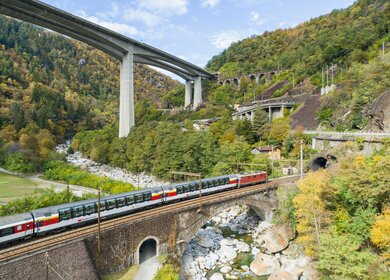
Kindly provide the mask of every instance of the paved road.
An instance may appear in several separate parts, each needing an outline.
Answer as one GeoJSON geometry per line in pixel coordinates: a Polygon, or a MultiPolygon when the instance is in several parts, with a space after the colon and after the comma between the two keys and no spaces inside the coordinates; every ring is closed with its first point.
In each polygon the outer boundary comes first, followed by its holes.
{"type": "Polygon", "coordinates": [[[153,280],[154,276],[158,270],[161,266],[160,262],[158,260],[156,255],[155,257],[151,258],[140,265],[138,270],[135,276],[134,280],[153,280]]]}

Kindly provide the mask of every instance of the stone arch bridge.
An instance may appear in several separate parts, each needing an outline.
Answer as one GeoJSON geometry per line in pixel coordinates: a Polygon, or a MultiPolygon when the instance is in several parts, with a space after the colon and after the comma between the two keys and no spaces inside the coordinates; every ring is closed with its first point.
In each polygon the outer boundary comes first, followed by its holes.
{"type": "MultiPolygon", "coordinates": [[[[0,262],[0,279],[18,279],[27,274],[33,277],[29,279],[44,279],[45,267],[45,251],[49,254],[54,263],[58,262],[62,266],[62,270],[76,279],[99,279],[99,274],[104,274],[117,272],[132,265],[137,264],[152,256],[166,254],[180,258],[184,252],[188,243],[193,239],[200,228],[213,217],[228,207],[236,205],[247,205],[257,213],[263,220],[271,220],[273,212],[277,209],[276,189],[295,182],[299,177],[288,177],[279,179],[264,184],[216,194],[194,199],[181,202],[187,202],[184,207],[179,207],[165,212],[164,205],[158,213],[110,228],[101,233],[101,254],[98,253],[96,233],[74,240],[70,240],[62,244],[34,253],[30,253],[11,260],[0,262]],[[11,274],[17,278],[8,278],[11,274]]],[[[49,279],[61,279],[55,273],[51,273],[49,279]]]]}

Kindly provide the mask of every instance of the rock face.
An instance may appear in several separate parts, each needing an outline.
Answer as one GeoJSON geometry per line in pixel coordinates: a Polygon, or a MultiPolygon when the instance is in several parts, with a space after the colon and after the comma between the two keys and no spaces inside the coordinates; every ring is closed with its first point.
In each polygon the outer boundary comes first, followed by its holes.
{"type": "Polygon", "coordinates": [[[267,250],[268,253],[276,253],[281,251],[287,248],[290,240],[294,239],[294,235],[293,231],[290,226],[284,225],[278,225],[271,228],[267,229],[262,238],[264,241],[264,246],[267,250]]]}
{"type": "Polygon", "coordinates": [[[252,272],[256,274],[258,276],[269,275],[273,273],[276,269],[279,269],[280,265],[278,260],[277,258],[270,255],[259,253],[256,257],[256,259],[250,264],[250,268],[252,272]]]}
{"type": "Polygon", "coordinates": [[[381,132],[390,132],[390,89],[376,99],[366,113],[369,119],[369,123],[365,129],[370,131],[381,132]]]}
{"type": "Polygon", "coordinates": [[[310,260],[302,254],[302,248],[290,241],[294,236],[293,231],[287,226],[274,226],[269,223],[262,221],[250,211],[248,207],[241,207],[235,206],[212,218],[203,228],[199,230],[197,236],[188,245],[182,260],[183,279],[193,280],[222,279],[244,279],[259,276],[270,275],[269,279],[287,280],[292,279],[317,280],[315,270],[310,264],[310,260]]]}

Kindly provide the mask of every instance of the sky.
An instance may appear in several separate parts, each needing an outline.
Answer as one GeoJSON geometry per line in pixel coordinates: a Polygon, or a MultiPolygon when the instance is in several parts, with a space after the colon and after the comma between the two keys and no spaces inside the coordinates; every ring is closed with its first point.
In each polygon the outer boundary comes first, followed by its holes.
{"type": "Polygon", "coordinates": [[[218,0],[115,0],[111,1],[103,0],[42,0],[48,4],[54,6],[132,38],[163,50],[203,68],[213,56],[220,53],[234,42],[250,36],[254,34],[259,35],[266,31],[272,31],[279,28],[289,28],[315,17],[328,13],[335,9],[345,8],[352,4],[355,0],[218,0]]]}

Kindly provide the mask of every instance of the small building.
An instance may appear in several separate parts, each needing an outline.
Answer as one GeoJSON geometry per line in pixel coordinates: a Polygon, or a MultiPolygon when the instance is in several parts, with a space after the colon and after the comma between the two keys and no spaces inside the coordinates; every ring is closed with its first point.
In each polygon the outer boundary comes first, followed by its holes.
{"type": "Polygon", "coordinates": [[[284,165],[282,169],[282,173],[285,175],[294,175],[298,174],[299,171],[298,168],[290,166],[291,165],[284,165]]]}
{"type": "Polygon", "coordinates": [[[269,146],[263,146],[261,147],[256,147],[252,149],[251,153],[254,154],[259,154],[268,155],[268,158],[271,160],[280,160],[281,158],[281,153],[280,149],[276,148],[275,150],[273,147],[269,146]]]}

